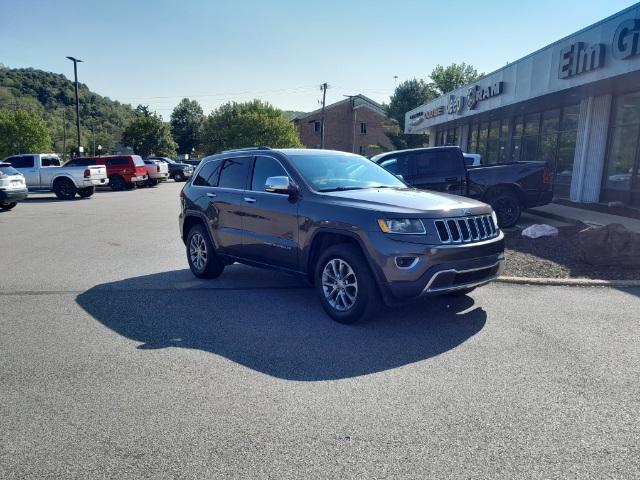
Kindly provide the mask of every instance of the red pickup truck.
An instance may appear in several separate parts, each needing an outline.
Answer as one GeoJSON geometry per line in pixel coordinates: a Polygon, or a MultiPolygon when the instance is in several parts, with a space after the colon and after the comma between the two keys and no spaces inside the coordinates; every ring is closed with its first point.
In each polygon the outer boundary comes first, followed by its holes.
{"type": "Polygon", "coordinates": [[[107,169],[107,175],[109,179],[109,184],[114,191],[118,191],[126,189],[129,190],[135,188],[136,182],[142,182],[148,179],[147,167],[142,158],[138,155],[115,155],[111,156],[90,157],[94,164],[101,165],[105,165],[107,169]]]}

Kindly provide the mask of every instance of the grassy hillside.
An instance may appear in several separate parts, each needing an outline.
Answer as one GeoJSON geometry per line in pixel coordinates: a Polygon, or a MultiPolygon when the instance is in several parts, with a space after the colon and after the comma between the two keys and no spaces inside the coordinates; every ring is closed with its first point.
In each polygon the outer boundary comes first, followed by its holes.
{"type": "MultiPolygon", "coordinates": [[[[56,152],[62,152],[62,147],[64,134],[63,121],[66,125],[66,140],[67,152],[76,145],[74,84],[63,75],[32,69],[11,69],[0,65],[0,109],[23,109],[41,116],[49,128],[56,152]]],[[[92,92],[86,85],[79,83],[81,127],[81,141],[86,150],[90,153],[93,141],[92,126],[95,131],[96,144],[102,145],[105,153],[109,152],[120,140],[121,134],[125,126],[134,116],[134,112],[130,105],[120,103],[92,92]]]]}

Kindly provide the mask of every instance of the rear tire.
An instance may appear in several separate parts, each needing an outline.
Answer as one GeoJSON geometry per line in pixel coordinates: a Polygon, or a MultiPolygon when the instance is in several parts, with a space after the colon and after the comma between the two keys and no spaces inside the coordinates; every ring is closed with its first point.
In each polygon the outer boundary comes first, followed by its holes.
{"type": "Polygon", "coordinates": [[[64,200],[70,200],[74,198],[78,190],[74,183],[70,180],[66,178],[60,178],[55,181],[53,185],[53,191],[58,198],[64,200]]]}
{"type": "Polygon", "coordinates": [[[210,279],[219,277],[224,270],[224,265],[217,256],[215,249],[203,225],[199,224],[192,227],[187,237],[186,248],[186,252],[187,258],[191,271],[196,277],[210,279]]]}
{"type": "Polygon", "coordinates": [[[182,182],[186,180],[186,179],[185,175],[181,172],[177,171],[179,172],[175,172],[173,176],[175,182],[182,182]]]}
{"type": "Polygon", "coordinates": [[[12,202],[12,203],[1,205],[0,206],[0,211],[7,211],[11,210],[17,206],[17,202],[12,202]]]}
{"type": "Polygon", "coordinates": [[[522,206],[520,201],[516,194],[511,192],[501,192],[489,198],[488,202],[492,207],[496,214],[499,228],[506,228],[513,227],[519,221],[522,211],[522,206]]]}
{"type": "Polygon", "coordinates": [[[314,278],[316,290],[323,308],[332,319],[342,324],[351,324],[361,319],[372,315],[379,305],[379,294],[371,271],[361,251],[353,245],[347,244],[339,244],[330,247],[321,254],[316,265],[314,278]]]}
{"type": "Polygon", "coordinates": [[[147,187],[154,187],[158,185],[158,180],[149,178],[147,181],[147,187]]]}
{"type": "Polygon", "coordinates": [[[109,184],[112,190],[115,191],[121,191],[125,189],[126,184],[122,176],[117,175],[113,175],[113,176],[109,178],[109,184]]]}
{"type": "Polygon", "coordinates": [[[78,189],[78,195],[83,198],[88,198],[92,196],[95,192],[95,187],[88,187],[84,188],[78,189]]]}

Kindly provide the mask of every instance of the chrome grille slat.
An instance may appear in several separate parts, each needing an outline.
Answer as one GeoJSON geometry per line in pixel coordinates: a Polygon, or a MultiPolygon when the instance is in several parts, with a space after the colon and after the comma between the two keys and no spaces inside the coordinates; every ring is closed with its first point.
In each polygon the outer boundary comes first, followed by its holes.
{"type": "Polygon", "coordinates": [[[444,244],[452,244],[467,243],[484,240],[497,236],[499,232],[498,228],[494,223],[491,215],[477,215],[479,216],[459,217],[454,217],[432,220],[437,234],[440,240],[444,244]]]}

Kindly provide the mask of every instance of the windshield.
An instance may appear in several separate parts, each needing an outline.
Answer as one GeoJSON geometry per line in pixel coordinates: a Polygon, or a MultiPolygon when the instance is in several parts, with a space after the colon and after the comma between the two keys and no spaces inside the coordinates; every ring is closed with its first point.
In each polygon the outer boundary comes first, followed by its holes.
{"type": "Polygon", "coordinates": [[[331,154],[321,154],[287,155],[291,162],[313,189],[322,192],[371,188],[404,188],[405,184],[396,177],[369,160],[361,156],[352,154],[335,152],[331,154]]]}
{"type": "Polygon", "coordinates": [[[0,163],[0,174],[7,175],[21,175],[21,173],[14,169],[10,164],[6,163],[2,163],[1,165],[0,163]]]}

